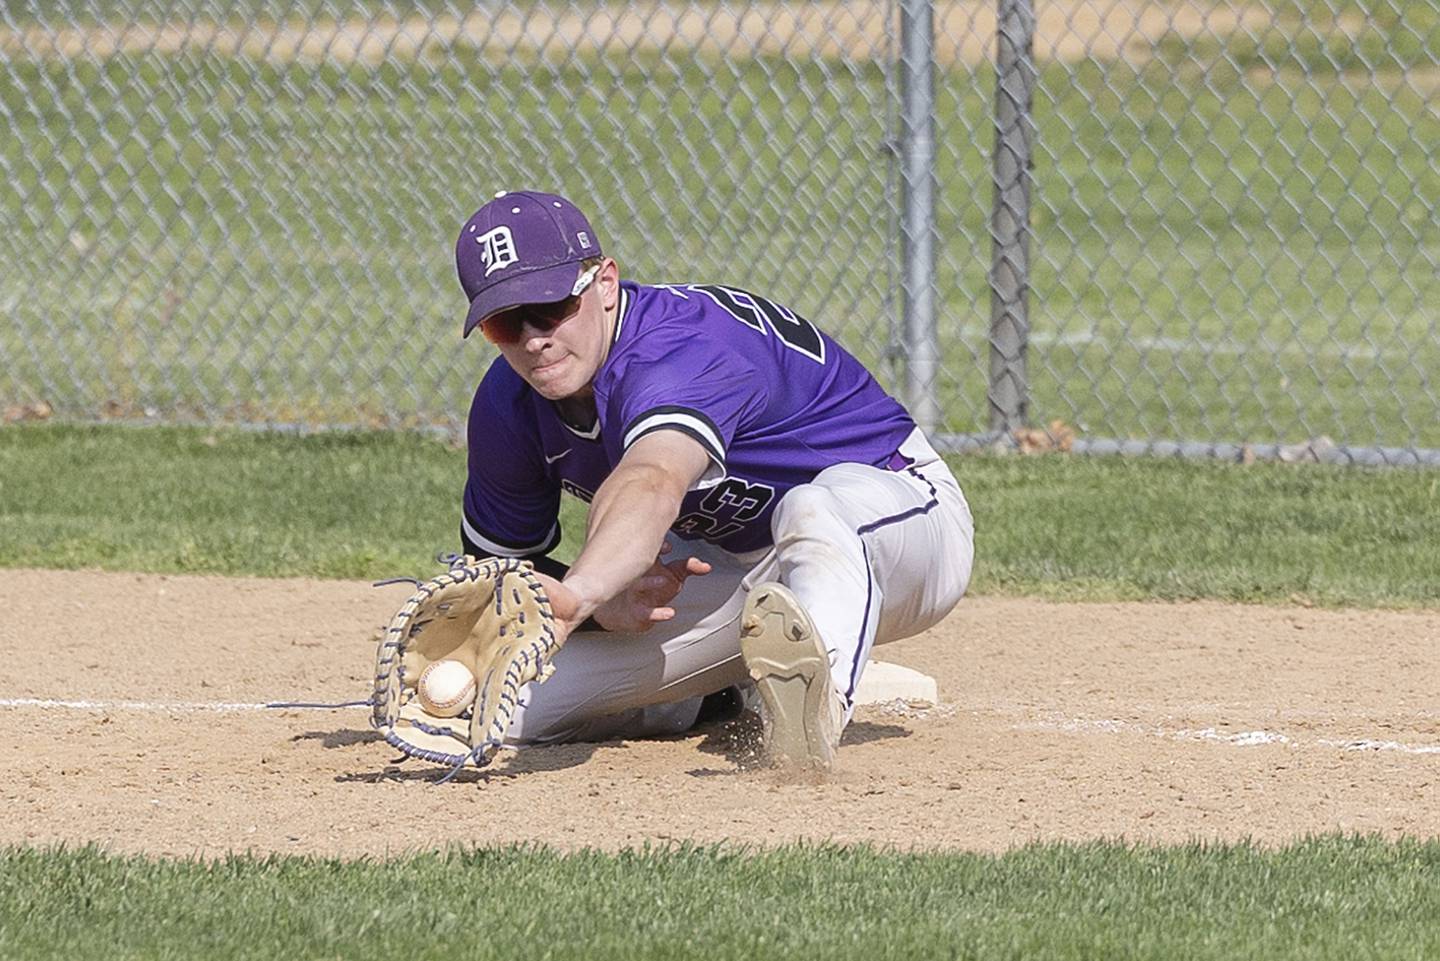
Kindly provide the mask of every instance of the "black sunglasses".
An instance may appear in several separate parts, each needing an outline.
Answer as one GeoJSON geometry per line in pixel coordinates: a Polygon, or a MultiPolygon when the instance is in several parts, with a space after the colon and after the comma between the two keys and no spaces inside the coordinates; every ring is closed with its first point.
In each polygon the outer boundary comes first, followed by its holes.
{"type": "Polygon", "coordinates": [[[500,312],[485,319],[481,325],[483,335],[492,343],[499,345],[511,345],[520,341],[527,325],[543,334],[548,334],[575,315],[578,310],[582,294],[592,284],[600,269],[600,264],[581,274],[577,279],[570,296],[557,302],[520,305],[500,312]]]}

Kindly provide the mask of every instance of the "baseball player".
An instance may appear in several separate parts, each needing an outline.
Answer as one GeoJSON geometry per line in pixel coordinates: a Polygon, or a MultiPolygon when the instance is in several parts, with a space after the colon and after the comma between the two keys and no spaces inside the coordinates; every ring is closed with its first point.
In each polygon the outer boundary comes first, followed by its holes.
{"type": "Polygon", "coordinates": [[[563,642],[551,680],[524,689],[507,740],[519,744],[677,734],[696,722],[704,696],[754,681],[771,756],[821,768],[831,765],[873,645],[914,635],[941,620],[963,596],[971,573],[973,522],[960,486],[907,413],[849,353],[807,319],[762,296],[718,284],[640,284],[623,279],[582,211],[561,196],[524,191],[498,193],[464,224],[455,248],[459,278],[470,304],[463,333],[479,330],[500,352],[475,392],[468,422],[468,477],[463,500],[462,541],[468,555],[530,558],[543,575],[563,642]],[[590,504],[585,543],[569,569],[547,556],[562,538],[557,519],[562,491],[590,504]]]}

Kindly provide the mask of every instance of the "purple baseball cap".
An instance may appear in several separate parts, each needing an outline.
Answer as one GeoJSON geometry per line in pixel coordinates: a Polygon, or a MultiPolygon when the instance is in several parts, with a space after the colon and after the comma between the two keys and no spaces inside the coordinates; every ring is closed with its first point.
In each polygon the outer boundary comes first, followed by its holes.
{"type": "Polygon", "coordinates": [[[460,282],[470,303],[464,328],[466,338],[486,317],[521,304],[557,302],[570,296],[580,272],[578,265],[585,259],[603,256],[598,239],[583,213],[573,203],[557,195],[530,191],[499,192],[464,224],[456,244],[456,262],[460,282]]]}

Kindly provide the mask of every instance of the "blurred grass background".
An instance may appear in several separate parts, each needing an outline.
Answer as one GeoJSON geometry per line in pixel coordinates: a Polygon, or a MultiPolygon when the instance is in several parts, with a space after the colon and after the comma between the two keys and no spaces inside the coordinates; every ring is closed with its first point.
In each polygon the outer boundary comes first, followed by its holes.
{"type": "MultiPolygon", "coordinates": [[[[646,281],[722,281],[763,291],[826,327],[893,384],[897,370],[884,143],[893,124],[893,95],[880,60],[682,57],[641,47],[626,57],[509,55],[459,46],[373,65],[268,61],[188,49],[71,60],[10,50],[0,68],[0,112],[13,134],[0,141],[0,263],[2,401],[47,400],[65,415],[377,425],[457,424],[488,349],[461,343],[451,244],[459,223],[497,188],[534,185],[564,190],[587,208],[627,274],[646,281]]],[[[1343,443],[1440,446],[1440,344],[1432,305],[1439,301],[1440,116],[1431,93],[1440,35],[1434,4],[1405,0],[1361,4],[1276,0],[1265,25],[1196,34],[1173,29],[1116,59],[1042,63],[1037,89],[1031,376],[1034,420],[1064,419],[1090,436],[1268,441],[1330,436],[1343,443]]],[[[984,430],[987,351],[992,67],[944,65],[937,86],[943,429],[984,430]]],[[[11,16],[19,26],[39,15],[110,23],[104,6],[32,3],[11,16]]],[[[255,0],[245,16],[335,16],[328,5],[255,0]]],[[[134,20],[174,18],[169,4],[118,4],[134,20]]],[[[359,5],[339,14],[411,13],[411,6],[359,5]]]]}

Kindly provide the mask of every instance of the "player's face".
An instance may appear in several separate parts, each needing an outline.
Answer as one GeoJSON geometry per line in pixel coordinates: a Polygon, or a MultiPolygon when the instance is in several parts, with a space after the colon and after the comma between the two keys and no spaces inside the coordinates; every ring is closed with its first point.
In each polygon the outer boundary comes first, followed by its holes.
{"type": "Polygon", "coordinates": [[[552,401],[578,395],[588,388],[606,355],[610,337],[610,327],[606,319],[618,302],[619,292],[618,266],[607,257],[599,267],[592,282],[579,294],[557,304],[522,306],[487,319],[483,326],[486,336],[495,344],[512,368],[540,395],[552,401]]]}

